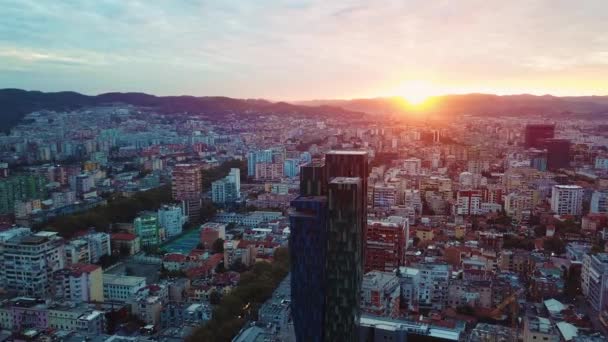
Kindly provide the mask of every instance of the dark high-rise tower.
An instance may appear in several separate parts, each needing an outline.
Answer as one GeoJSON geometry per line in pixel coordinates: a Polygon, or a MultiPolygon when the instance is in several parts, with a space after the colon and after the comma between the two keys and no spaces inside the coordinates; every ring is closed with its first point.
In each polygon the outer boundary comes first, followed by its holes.
{"type": "Polygon", "coordinates": [[[362,183],[363,189],[367,190],[367,179],[369,175],[368,166],[368,155],[366,151],[357,150],[341,151],[337,150],[328,152],[325,157],[325,165],[328,181],[335,177],[358,177],[362,179],[362,183]]]}
{"type": "Polygon", "coordinates": [[[550,170],[556,170],[562,168],[568,168],[570,161],[570,141],[566,139],[546,139],[542,141],[544,147],[547,151],[547,168],[550,170]]]}
{"type": "Polygon", "coordinates": [[[298,341],[310,341],[314,342],[321,341],[324,334],[326,273],[327,223],[327,196],[301,196],[291,202],[293,208],[290,212],[290,238],[289,242],[291,273],[291,298],[292,302],[291,309],[294,325],[295,334],[298,341]]]}
{"type": "MultiPolygon", "coordinates": [[[[360,177],[362,182],[361,186],[364,196],[359,200],[358,205],[359,209],[362,214],[359,219],[361,220],[360,225],[362,228],[361,241],[361,245],[365,246],[366,227],[367,217],[367,196],[369,171],[368,160],[368,155],[366,151],[356,150],[350,151],[331,151],[326,154],[325,159],[326,176],[328,181],[335,177],[360,177]]],[[[362,254],[362,267],[366,255],[362,254]]]]}
{"type": "Polygon", "coordinates": [[[324,196],[327,192],[327,181],[325,168],[322,163],[313,161],[307,165],[300,167],[300,196],[324,196]]]}
{"type": "Polygon", "coordinates": [[[301,171],[301,195],[291,203],[292,207],[290,214],[290,242],[292,302],[292,311],[297,341],[348,341],[355,340],[354,335],[359,314],[359,301],[363,264],[363,246],[365,231],[367,199],[367,153],[363,151],[333,151],[326,154],[325,165],[313,164],[303,167],[301,171]]]}
{"type": "Polygon", "coordinates": [[[554,138],[555,125],[549,124],[528,124],[525,128],[525,148],[541,148],[543,144],[542,141],[545,139],[550,139],[554,138]]]}
{"type": "Polygon", "coordinates": [[[363,226],[361,225],[363,213],[359,208],[364,196],[361,178],[336,177],[331,180],[328,187],[329,209],[329,220],[327,236],[326,263],[326,299],[324,336],[326,341],[356,341],[355,332],[360,314],[359,304],[362,278],[363,226]]]}

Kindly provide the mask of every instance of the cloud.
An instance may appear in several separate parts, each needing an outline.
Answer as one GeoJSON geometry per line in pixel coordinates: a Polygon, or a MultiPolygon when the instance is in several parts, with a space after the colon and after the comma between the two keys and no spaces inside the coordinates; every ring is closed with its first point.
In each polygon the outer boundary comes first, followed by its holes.
{"type": "MultiPolygon", "coordinates": [[[[526,80],[553,72],[567,72],[576,80],[578,68],[606,68],[608,41],[603,33],[608,31],[608,3],[602,0],[589,0],[584,7],[566,0],[490,2],[483,0],[446,1],[402,0],[364,1],[281,0],[273,1],[201,0],[155,2],[111,0],[89,1],[70,1],[3,0],[0,9],[0,63],[31,72],[30,80],[36,80],[36,75],[46,75],[33,88],[56,90],[49,73],[60,77],[65,70],[81,71],[81,79],[73,78],[73,86],[89,85],[94,76],[99,91],[121,90],[115,87],[145,87],[163,93],[216,93],[219,89],[228,95],[248,97],[271,96],[275,98],[346,97],[376,93],[407,79],[422,79],[473,89],[477,83],[493,83],[497,79],[526,80]]],[[[11,80],[4,79],[2,86],[10,86],[11,80]]]]}

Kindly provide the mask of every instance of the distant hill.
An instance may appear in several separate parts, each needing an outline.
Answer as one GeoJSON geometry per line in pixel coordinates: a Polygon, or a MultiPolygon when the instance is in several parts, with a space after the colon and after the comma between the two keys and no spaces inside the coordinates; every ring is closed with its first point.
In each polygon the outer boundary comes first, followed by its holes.
{"type": "Polygon", "coordinates": [[[7,132],[27,114],[31,112],[44,109],[51,110],[67,110],[90,106],[114,103],[121,103],[150,108],[166,114],[180,113],[199,114],[211,119],[221,120],[226,114],[231,113],[239,115],[267,115],[271,114],[311,116],[344,116],[354,118],[361,118],[364,114],[336,107],[326,106],[304,106],[281,102],[273,102],[256,99],[239,99],[224,97],[166,96],[162,97],[141,93],[107,93],[94,96],[89,96],[74,92],[58,92],[48,93],[37,91],[28,91],[17,89],[0,89],[0,131],[7,132]]]}
{"type": "MultiPolygon", "coordinates": [[[[466,94],[464,95],[449,95],[433,97],[429,101],[429,105],[416,111],[421,112],[455,115],[469,114],[474,115],[532,115],[536,114],[549,115],[608,115],[608,96],[558,97],[549,95],[539,96],[525,94],[521,95],[511,95],[501,96],[489,94],[466,94]]],[[[405,114],[412,112],[401,98],[393,97],[383,98],[340,100],[321,100],[294,102],[295,104],[316,106],[323,105],[330,105],[348,110],[359,111],[371,114],[405,114]]]]}

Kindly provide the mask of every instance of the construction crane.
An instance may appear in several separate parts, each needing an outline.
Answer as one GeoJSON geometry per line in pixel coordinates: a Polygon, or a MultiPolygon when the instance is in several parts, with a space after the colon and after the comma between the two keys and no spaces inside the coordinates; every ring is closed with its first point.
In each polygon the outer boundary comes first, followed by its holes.
{"type": "Polygon", "coordinates": [[[507,297],[491,311],[487,316],[495,320],[501,320],[505,318],[502,312],[508,306],[510,306],[511,322],[511,326],[516,326],[517,318],[517,314],[519,307],[517,300],[520,295],[525,292],[525,288],[521,288],[516,291],[507,297]]]}

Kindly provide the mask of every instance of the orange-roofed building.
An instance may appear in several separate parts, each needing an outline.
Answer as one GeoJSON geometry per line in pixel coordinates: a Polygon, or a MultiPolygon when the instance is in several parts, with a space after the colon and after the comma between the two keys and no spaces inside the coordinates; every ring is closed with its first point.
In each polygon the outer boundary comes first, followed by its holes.
{"type": "Polygon", "coordinates": [[[133,234],[129,233],[115,233],[111,235],[112,254],[128,253],[128,255],[133,255],[139,253],[140,249],[140,241],[139,237],[133,234]]]}

